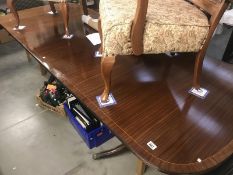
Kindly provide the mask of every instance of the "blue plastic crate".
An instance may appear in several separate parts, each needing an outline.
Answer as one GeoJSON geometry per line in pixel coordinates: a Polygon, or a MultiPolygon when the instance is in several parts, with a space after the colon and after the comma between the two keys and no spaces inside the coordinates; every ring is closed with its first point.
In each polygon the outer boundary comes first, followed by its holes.
{"type": "Polygon", "coordinates": [[[64,104],[64,108],[68,116],[71,123],[75,129],[83,139],[89,148],[91,149],[95,147],[97,147],[104,143],[108,140],[112,138],[113,136],[112,132],[104,125],[100,126],[100,127],[95,129],[92,131],[88,132],[84,129],[83,128],[75,118],[75,117],[71,112],[67,105],[68,104],[64,104]]]}

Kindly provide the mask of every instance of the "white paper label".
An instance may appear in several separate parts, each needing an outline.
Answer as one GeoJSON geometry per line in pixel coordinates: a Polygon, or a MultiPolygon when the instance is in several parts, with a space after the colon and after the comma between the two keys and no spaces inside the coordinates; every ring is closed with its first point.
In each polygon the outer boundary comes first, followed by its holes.
{"type": "Polygon", "coordinates": [[[90,34],[86,36],[94,46],[102,43],[101,42],[101,41],[99,33],[92,33],[94,34],[90,34]]]}
{"type": "Polygon", "coordinates": [[[155,144],[151,141],[147,143],[147,146],[151,148],[149,149],[155,150],[157,148],[156,144],[155,144]]]}
{"type": "Polygon", "coordinates": [[[200,88],[198,89],[193,88],[189,90],[189,94],[190,93],[194,95],[203,99],[206,99],[204,98],[208,95],[209,91],[203,88],[200,88]]]}

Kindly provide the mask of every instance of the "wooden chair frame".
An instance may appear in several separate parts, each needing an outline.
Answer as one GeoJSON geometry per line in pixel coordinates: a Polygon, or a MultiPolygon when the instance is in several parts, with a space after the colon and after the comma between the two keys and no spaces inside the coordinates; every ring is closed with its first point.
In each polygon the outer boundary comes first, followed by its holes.
{"type": "MultiPolygon", "coordinates": [[[[65,36],[70,36],[70,34],[68,29],[69,17],[69,6],[67,1],[63,0],[59,1],[61,2],[57,1],[58,2],[59,2],[60,7],[64,23],[65,32],[65,36]]],[[[16,30],[19,30],[20,24],[20,20],[19,15],[16,9],[15,4],[17,0],[7,0],[7,5],[11,12],[12,12],[13,16],[14,17],[16,22],[15,27],[16,30]]],[[[56,12],[55,3],[57,2],[51,1],[48,0],[50,7],[50,8],[54,15],[55,13],[56,15],[57,10],[56,12]]]]}
{"type": "MultiPolygon", "coordinates": [[[[210,15],[209,22],[210,25],[209,32],[202,46],[196,56],[195,64],[194,69],[193,83],[193,87],[198,90],[200,89],[200,78],[201,76],[204,57],[209,44],[213,34],[223,14],[229,5],[230,1],[232,2],[232,0],[220,0],[220,2],[216,2],[208,0],[193,0],[189,2],[203,11],[209,15],[210,15]]],[[[143,54],[143,36],[146,20],[147,11],[148,7],[148,0],[137,0],[137,7],[135,16],[133,22],[131,33],[131,40],[133,52],[134,55],[139,55],[143,54]]],[[[118,55],[107,56],[102,58],[101,65],[101,71],[104,82],[104,90],[101,96],[102,102],[107,102],[110,91],[111,81],[111,76],[112,68],[115,62],[115,57],[118,55]]],[[[99,31],[101,34],[101,20],[99,20],[100,25],[99,31]]]]}

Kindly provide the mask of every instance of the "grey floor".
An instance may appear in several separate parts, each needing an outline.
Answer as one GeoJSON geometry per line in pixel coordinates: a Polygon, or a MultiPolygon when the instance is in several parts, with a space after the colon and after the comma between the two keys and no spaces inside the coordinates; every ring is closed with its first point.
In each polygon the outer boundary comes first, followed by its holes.
{"type": "MultiPolygon", "coordinates": [[[[92,154],[108,148],[112,148],[120,143],[116,138],[113,139],[98,148],[91,150],[88,149],[85,144],[73,128],[66,118],[57,115],[41,108],[36,105],[35,96],[36,91],[43,85],[43,81],[48,78],[41,76],[38,65],[35,61],[29,63],[24,50],[17,42],[13,41],[8,43],[0,45],[0,175],[120,175],[134,175],[136,166],[136,158],[132,153],[128,152],[118,156],[98,161],[92,160],[92,154]]],[[[146,175],[160,175],[162,174],[150,168],[146,171],[146,175]]]]}

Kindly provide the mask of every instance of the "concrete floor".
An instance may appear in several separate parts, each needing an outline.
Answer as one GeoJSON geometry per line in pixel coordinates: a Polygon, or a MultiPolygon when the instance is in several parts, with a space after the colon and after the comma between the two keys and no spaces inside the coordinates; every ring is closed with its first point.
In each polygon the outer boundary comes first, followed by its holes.
{"type": "MultiPolygon", "coordinates": [[[[96,161],[92,159],[92,154],[103,150],[117,146],[120,142],[115,138],[101,146],[92,150],[89,150],[67,119],[59,116],[49,111],[42,109],[36,105],[35,96],[36,91],[42,86],[47,77],[41,76],[38,65],[34,60],[29,64],[24,50],[17,42],[13,41],[8,43],[0,45],[0,175],[120,175],[131,175],[135,174],[136,166],[136,158],[132,153],[128,152],[118,156],[106,159],[96,161]]],[[[148,167],[146,175],[162,175],[162,174],[148,167]]]]}

